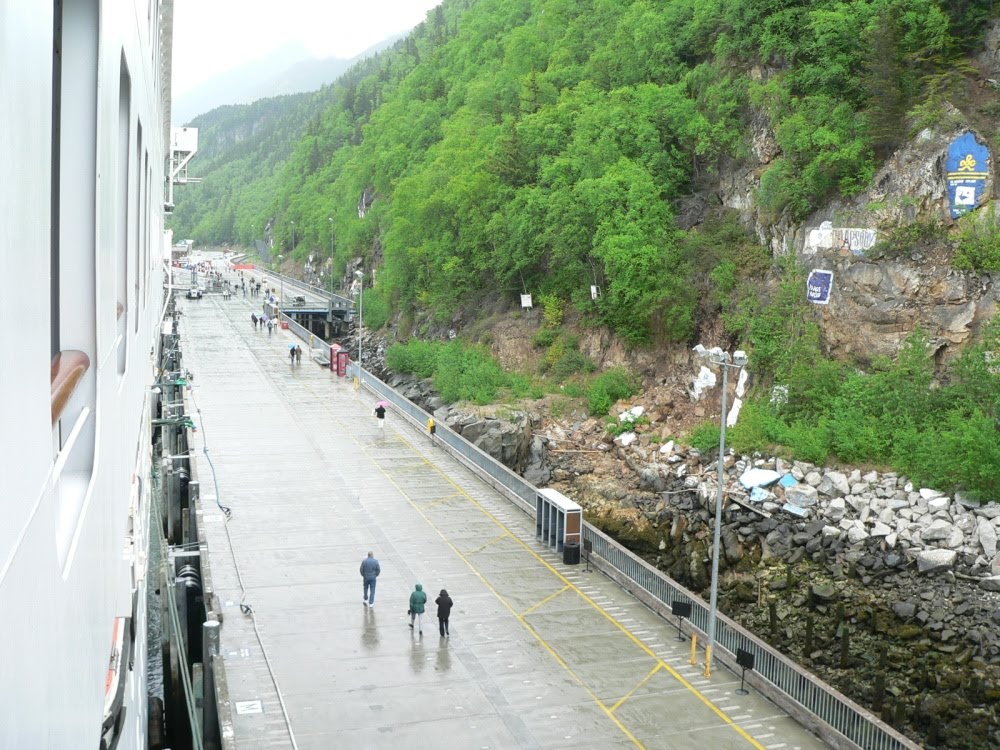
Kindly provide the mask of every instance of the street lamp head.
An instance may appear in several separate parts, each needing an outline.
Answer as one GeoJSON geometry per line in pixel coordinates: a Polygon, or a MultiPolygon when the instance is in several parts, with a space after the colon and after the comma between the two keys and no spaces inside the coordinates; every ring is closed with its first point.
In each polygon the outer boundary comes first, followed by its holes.
{"type": "Polygon", "coordinates": [[[354,270],[354,275],[359,278],[363,279],[363,272],[360,270],[354,270]]]}
{"type": "Polygon", "coordinates": [[[712,348],[708,351],[708,355],[711,361],[716,364],[727,364],[730,359],[730,354],[717,346],[712,348]]]}
{"type": "Polygon", "coordinates": [[[733,364],[736,366],[741,368],[746,366],[748,362],[748,357],[745,351],[741,350],[736,350],[733,355],[733,364]]]}

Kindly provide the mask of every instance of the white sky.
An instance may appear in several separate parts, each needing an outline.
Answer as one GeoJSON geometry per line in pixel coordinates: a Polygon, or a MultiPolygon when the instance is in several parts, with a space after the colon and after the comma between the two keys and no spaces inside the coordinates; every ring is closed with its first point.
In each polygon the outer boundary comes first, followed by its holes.
{"type": "Polygon", "coordinates": [[[351,58],[382,40],[413,27],[425,18],[427,11],[439,4],[442,0],[175,0],[174,15],[172,88],[174,97],[223,72],[260,58],[289,43],[299,42],[317,58],[334,57],[351,58]]]}

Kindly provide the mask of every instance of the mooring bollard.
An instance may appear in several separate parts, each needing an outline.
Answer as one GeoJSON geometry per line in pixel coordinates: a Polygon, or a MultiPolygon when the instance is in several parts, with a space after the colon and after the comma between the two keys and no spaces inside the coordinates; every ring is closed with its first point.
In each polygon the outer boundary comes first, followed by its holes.
{"type": "Polygon", "coordinates": [[[692,633],[691,638],[691,648],[690,665],[697,665],[697,634],[692,633]]]}

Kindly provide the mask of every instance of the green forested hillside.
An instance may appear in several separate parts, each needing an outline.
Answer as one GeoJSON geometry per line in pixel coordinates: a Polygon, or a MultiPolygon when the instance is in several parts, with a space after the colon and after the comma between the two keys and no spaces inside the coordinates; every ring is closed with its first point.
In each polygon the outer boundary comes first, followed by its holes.
{"type": "MultiPolygon", "coordinates": [[[[180,235],[201,242],[245,242],[266,232],[291,257],[334,254],[335,274],[360,257],[376,286],[365,297],[366,321],[377,328],[392,311],[448,319],[458,309],[475,309],[486,295],[515,302],[519,292],[533,292],[548,312],[575,305],[585,324],[606,324],[630,344],[692,343],[700,326],[720,320],[723,334],[750,350],[759,389],[732,437],[740,450],[778,450],[819,463],[831,458],[887,464],[930,486],[971,489],[987,497],[1000,489],[1000,372],[988,360],[1000,343],[998,326],[954,364],[937,389],[926,337],[916,331],[898,362],[835,362],[824,360],[820,329],[802,294],[804,278],[794,262],[779,270],[782,280],[762,295],[762,279],[775,260],[729,216],[711,209],[693,229],[677,220],[689,195],[710,204],[722,169],[750,161],[750,121],[765,115],[781,150],[761,176],[757,202],[774,219],[800,220],[827,200],[864,189],[887,154],[969,92],[970,52],[978,46],[993,4],[931,0],[669,0],[446,0],[408,37],[317,94],[210,113],[200,119],[205,149],[191,168],[205,180],[182,191],[173,222],[180,235]],[[787,403],[769,403],[768,385],[787,386],[787,403]],[[357,204],[366,190],[375,200],[362,219],[357,204]],[[589,297],[592,283],[604,291],[596,302],[589,297]]],[[[1000,232],[985,225],[969,266],[996,270],[1000,232]]],[[[565,349],[568,363],[586,360],[551,329],[547,362],[565,349]]],[[[708,424],[694,439],[718,444],[716,428],[708,424]]],[[[901,233],[918,239],[930,224],[919,222],[901,233]]]]}
{"type": "MultiPolygon", "coordinates": [[[[205,153],[192,166],[206,179],[179,199],[174,227],[201,242],[245,241],[271,221],[278,241],[288,250],[294,221],[297,253],[326,252],[335,244],[338,269],[357,255],[371,259],[376,236],[384,253],[376,293],[396,307],[428,307],[443,315],[485,291],[550,293],[572,301],[634,343],[648,340],[654,329],[668,339],[686,340],[693,330],[706,279],[734,260],[730,247],[691,241],[675,222],[676,200],[709,183],[721,160],[738,159],[748,151],[747,120],[753,107],[767,111],[783,152],[762,177],[759,200],[770,213],[802,217],[833,193],[851,194],[867,184],[881,158],[906,135],[906,115],[932,119],[948,90],[962,84],[960,56],[977,42],[990,4],[931,0],[825,0],[807,3],[776,0],[445,0],[411,36],[309,101],[289,101],[264,140],[248,135],[222,162],[205,153]],[[377,200],[362,220],[355,210],[364,188],[372,186],[377,200]],[[589,302],[591,283],[605,290],[596,306],[589,302]]],[[[244,115],[263,130],[268,113],[285,103],[271,100],[246,109],[244,115]]],[[[202,118],[206,146],[214,136],[215,113],[202,118]]]]}

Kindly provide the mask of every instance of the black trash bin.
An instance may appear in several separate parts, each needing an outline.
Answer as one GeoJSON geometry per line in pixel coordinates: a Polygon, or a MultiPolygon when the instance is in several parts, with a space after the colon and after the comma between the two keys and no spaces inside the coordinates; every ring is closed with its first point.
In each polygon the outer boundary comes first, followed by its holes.
{"type": "Polygon", "coordinates": [[[574,565],[579,564],[581,559],[581,550],[579,542],[573,541],[564,543],[563,556],[563,561],[565,564],[574,565]]]}

